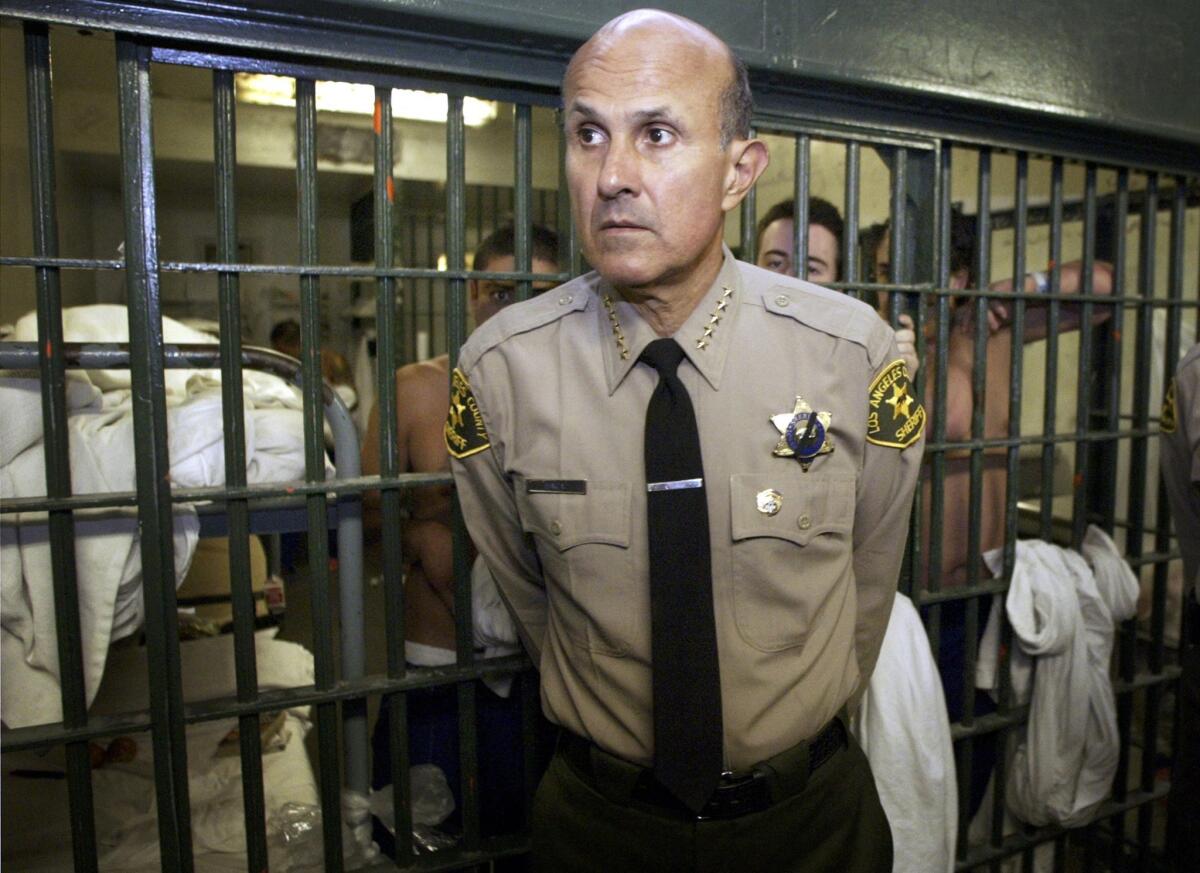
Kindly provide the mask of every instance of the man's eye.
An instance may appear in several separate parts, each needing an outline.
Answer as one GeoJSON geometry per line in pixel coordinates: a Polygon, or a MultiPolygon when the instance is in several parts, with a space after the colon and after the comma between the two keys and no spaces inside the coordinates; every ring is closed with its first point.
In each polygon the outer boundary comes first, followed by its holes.
{"type": "Polygon", "coordinates": [[[652,127],[647,130],[647,138],[653,145],[669,145],[675,141],[675,135],[669,130],[662,127],[652,127]]]}
{"type": "Polygon", "coordinates": [[[604,138],[602,132],[595,128],[591,127],[582,127],[577,132],[577,136],[581,144],[586,145],[595,145],[603,142],[604,138]]]}
{"type": "Polygon", "coordinates": [[[787,263],[784,259],[777,257],[772,257],[767,259],[765,265],[768,270],[779,272],[784,272],[787,268],[787,263]]]}
{"type": "Polygon", "coordinates": [[[493,291],[491,294],[491,298],[493,302],[501,305],[511,302],[514,293],[509,289],[499,289],[493,291]]]}

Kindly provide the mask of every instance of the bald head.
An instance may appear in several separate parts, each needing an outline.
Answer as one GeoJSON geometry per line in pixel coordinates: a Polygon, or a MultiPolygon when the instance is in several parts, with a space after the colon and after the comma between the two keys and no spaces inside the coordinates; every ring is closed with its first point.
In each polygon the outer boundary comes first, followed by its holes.
{"type": "Polygon", "coordinates": [[[604,24],[573,56],[564,75],[562,90],[565,104],[569,103],[576,73],[582,66],[592,63],[604,64],[625,54],[635,54],[651,49],[670,55],[680,64],[707,71],[723,68],[725,72],[723,84],[717,97],[721,148],[725,149],[733,139],[748,139],[753,108],[747,68],[724,41],[703,26],[682,16],[655,9],[639,9],[621,15],[604,24]]]}

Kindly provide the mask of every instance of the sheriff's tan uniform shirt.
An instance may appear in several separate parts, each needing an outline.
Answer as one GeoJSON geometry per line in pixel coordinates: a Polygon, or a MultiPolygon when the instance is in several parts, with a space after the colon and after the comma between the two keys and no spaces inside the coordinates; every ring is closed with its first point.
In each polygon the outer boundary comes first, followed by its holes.
{"type": "MultiPolygon", "coordinates": [[[[727,767],[744,769],[815,734],[864,686],[875,662],[891,609],[921,455],[924,412],[912,394],[890,330],[868,307],[843,295],[735,261],[728,251],[716,282],[675,337],[688,355],[678,371],[696,409],[707,492],[727,767]],[[828,447],[805,471],[797,459],[773,454],[796,408],[815,410],[827,430],[828,447]]],[[[646,409],[658,375],[637,358],[656,334],[595,272],[502,312],[476,331],[462,350],[453,384],[447,441],[469,533],[491,569],[540,671],[544,709],[551,720],[628,760],[649,766],[653,759],[650,617],[643,433],[646,409]]]]}
{"type": "Polygon", "coordinates": [[[1160,422],[1161,436],[1161,467],[1184,564],[1184,587],[1200,600],[1200,343],[1190,349],[1180,362],[1174,378],[1168,385],[1160,422]]]}

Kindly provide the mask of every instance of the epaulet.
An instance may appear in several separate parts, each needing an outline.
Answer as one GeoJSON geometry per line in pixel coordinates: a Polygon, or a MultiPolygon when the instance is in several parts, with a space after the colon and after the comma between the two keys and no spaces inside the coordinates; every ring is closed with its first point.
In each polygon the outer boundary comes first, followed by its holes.
{"type": "Polygon", "coordinates": [[[474,331],[460,350],[457,367],[465,372],[470,370],[485,353],[515,336],[536,330],[559,320],[571,313],[586,309],[593,294],[593,286],[597,280],[596,273],[589,273],[525,301],[506,307],[474,331]]]}
{"type": "Polygon", "coordinates": [[[776,315],[787,317],[818,331],[859,344],[867,350],[871,365],[876,368],[882,364],[882,356],[887,354],[891,336],[886,324],[869,306],[842,293],[828,289],[807,281],[786,277],[748,265],[742,264],[748,288],[759,288],[758,295],[764,308],[776,315]]]}

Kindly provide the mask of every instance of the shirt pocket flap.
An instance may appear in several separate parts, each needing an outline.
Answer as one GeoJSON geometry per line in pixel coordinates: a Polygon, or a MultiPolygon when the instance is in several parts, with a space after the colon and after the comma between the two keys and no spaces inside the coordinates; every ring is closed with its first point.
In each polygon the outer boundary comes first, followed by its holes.
{"type": "Polygon", "coordinates": [[[516,482],[516,497],[523,530],[538,537],[561,552],[586,543],[614,545],[625,548],[629,546],[631,522],[630,516],[631,486],[624,482],[588,481],[586,493],[528,493],[524,479],[516,482]]]}
{"type": "Polygon", "coordinates": [[[797,468],[791,478],[774,474],[736,474],[731,477],[731,512],[733,541],[739,541],[759,537],[773,537],[787,540],[805,546],[816,536],[828,533],[848,533],[852,529],[854,513],[855,479],[849,476],[822,476],[804,473],[797,468]]]}

